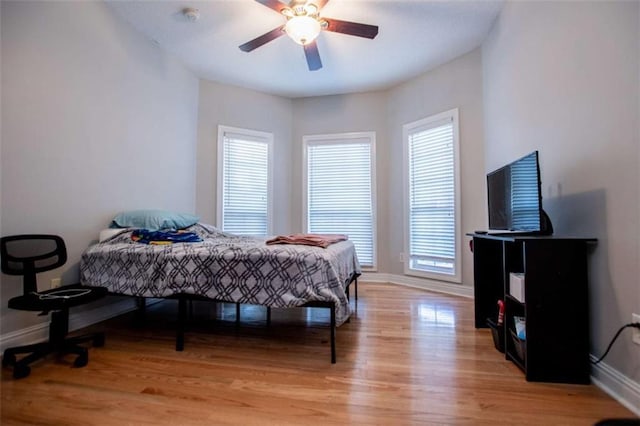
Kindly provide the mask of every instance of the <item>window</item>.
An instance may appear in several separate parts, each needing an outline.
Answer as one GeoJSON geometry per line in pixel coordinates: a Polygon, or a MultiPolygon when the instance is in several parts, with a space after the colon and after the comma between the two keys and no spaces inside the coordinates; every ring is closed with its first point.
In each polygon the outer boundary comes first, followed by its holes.
{"type": "Polygon", "coordinates": [[[271,200],[272,196],[270,168],[273,134],[223,126],[219,126],[218,135],[218,171],[217,226],[225,231],[242,235],[266,236],[271,234],[271,200]]]}
{"type": "Polygon", "coordinates": [[[304,175],[306,180],[304,184],[304,221],[307,233],[336,233],[347,234],[355,246],[360,263],[363,267],[372,268],[376,267],[375,209],[375,133],[370,132],[329,135],[305,136],[303,140],[305,147],[304,175]]]}
{"type": "Polygon", "coordinates": [[[459,175],[458,154],[459,150],[458,131],[458,110],[454,109],[422,120],[407,124],[403,128],[403,136],[405,148],[405,189],[406,221],[405,250],[408,255],[405,264],[405,273],[456,282],[460,282],[459,209],[459,175]]]}

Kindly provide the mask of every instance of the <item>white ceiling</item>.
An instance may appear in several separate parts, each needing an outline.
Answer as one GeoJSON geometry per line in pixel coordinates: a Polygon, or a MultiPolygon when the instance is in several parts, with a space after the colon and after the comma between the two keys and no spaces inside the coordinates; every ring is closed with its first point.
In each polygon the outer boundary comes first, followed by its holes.
{"type": "Polygon", "coordinates": [[[330,0],[321,11],[320,16],[375,25],[379,26],[379,35],[373,40],[324,31],[318,36],[317,43],[323,65],[322,69],[312,72],[308,70],[303,49],[286,36],[280,37],[248,53],[240,51],[239,45],[284,24],[285,17],[253,0],[165,1],[120,1],[109,1],[110,7],[132,24],[141,33],[178,58],[201,78],[292,98],[367,91],[388,88],[449,61],[478,47],[486,36],[503,5],[503,0],[460,1],[456,0],[330,0]],[[188,7],[199,9],[201,19],[191,23],[181,11],[188,7]]]}

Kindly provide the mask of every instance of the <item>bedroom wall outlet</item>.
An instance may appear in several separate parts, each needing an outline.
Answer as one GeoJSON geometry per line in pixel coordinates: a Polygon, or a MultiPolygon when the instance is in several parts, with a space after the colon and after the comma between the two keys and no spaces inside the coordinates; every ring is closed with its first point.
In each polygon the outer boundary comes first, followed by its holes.
{"type": "Polygon", "coordinates": [[[401,252],[399,255],[399,260],[400,262],[404,262],[404,253],[401,252]]]}
{"type": "Polygon", "coordinates": [[[51,289],[57,288],[61,286],[61,278],[55,278],[51,279],[51,289]]]}
{"type": "MultiPolygon", "coordinates": [[[[636,344],[640,345],[640,329],[636,328],[632,328],[632,341],[636,344]]],[[[640,323],[640,315],[636,313],[632,314],[632,323],[640,323]]]]}

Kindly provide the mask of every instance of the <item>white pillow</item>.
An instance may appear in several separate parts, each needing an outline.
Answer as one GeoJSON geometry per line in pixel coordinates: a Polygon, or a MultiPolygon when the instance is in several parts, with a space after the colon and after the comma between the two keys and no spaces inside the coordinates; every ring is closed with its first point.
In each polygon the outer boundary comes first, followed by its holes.
{"type": "Polygon", "coordinates": [[[109,228],[110,229],[105,229],[100,231],[99,236],[99,242],[103,242],[103,241],[112,237],[119,233],[124,231],[124,229],[120,228],[119,229],[109,228]]]}
{"type": "Polygon", "coordinates": [[[134,210],[132,211],[125,211],[118,214],[113,220],[110,227],[115,228],[135,228],[146,229],[153,231],[168,229],[178,230],[186,228],[195,224],[199,221],[199,217],[191,214],[183,213],[179,213],[162,210],[134,210]]]}

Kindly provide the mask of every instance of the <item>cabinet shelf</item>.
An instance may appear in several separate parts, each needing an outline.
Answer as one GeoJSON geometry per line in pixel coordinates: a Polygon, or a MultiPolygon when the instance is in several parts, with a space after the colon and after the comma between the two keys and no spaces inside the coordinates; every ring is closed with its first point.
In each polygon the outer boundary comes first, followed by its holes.
{"type": "Polygon", "coordinates": [[[473,238],[474,266],[474,303],[476,328],[486,327],[486,319],[497,316],[497,300],[505,301],[504,329],[505,358],[513,362],[524,372],[526,380],[533,381],[572,383],[590,383],[587,268],[587,246],[596,239],[577,238],[521,236],[499,236],[483,234],[470,234],[473,238]],[[524,275],[524,299],[526,303],[521,302],[510,294],[509,275],[516,272],[524,275]],[[525,318],[526,342],[517,348],[518,342],[512,339],[511,333],[515,328],[515,316],[525,318]]]}
{"type": "Polygon", "coordinates": [[[519,305],[523,307],[525,307],[525,303],[521,302],[511,295],[509,294],[505,294],[505,301],[507,301],[507,303],[511,303],[519,305]]]}

